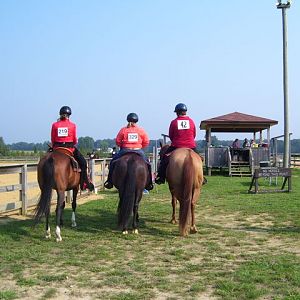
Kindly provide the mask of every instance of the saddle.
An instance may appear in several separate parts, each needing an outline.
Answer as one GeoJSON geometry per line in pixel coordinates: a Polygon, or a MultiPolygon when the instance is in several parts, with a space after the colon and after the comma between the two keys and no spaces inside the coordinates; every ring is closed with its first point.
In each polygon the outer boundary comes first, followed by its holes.
{"type": "Polygon", "coordinates": [[[133,149],[128,151],[127,151],[121,154],[121,155],[118,159],[125,155],[126,154],[130,153],[134,153],[138,155],[142,158],[143,158],[144,161],[149,165],[150,165],[152,164],[148,161],[144,159],[143,155],[139,152],[133,149]]]}
{"type": "Polygon", "coordinates": [[[79,164],[75,158],[72,151],[68,148],[62,147],[58,147],[53,150],[62,153],[66,155],[70,158],[71,165],[73,169],[74,172],[81,172],[81,170],[79,164]]]}

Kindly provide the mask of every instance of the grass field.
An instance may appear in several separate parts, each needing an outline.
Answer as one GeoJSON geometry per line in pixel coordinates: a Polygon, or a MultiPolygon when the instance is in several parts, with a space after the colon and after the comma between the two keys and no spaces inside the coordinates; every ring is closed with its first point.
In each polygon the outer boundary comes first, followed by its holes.
{"type": "MultiPolygon", "coordinates": [[[[44,223],[33,229],[31,220],[12,222],[0,226],[0,299],[248,299],[300,299],[300,170],[294,170],[293,175],[293,191],[289,193],[247,194],[251,178],[235,178],[216,176],[209,177],[197,206],[197,218],[198,233],[185,238],[179,237],[178,226],[169,223],[171,216],[170,196],[166,185],[158,187],[158,192],[153,191],[142,199],[140,210],[140,234],[123,236],[116,227],[116,210],[119,196],[113,191],[102,192],[103,199],[86,203],[78,207],[77,219],[78,229],[70,229],[71,210],[65,210],[65,226],[62,233],[64,239],[62,243],[44,239],[44,223]]],[[[52,218],[52,233],[54,228],[54,218],[52,218]]],[[[260,183],[268,186],[268,180],[260,183]]]]}

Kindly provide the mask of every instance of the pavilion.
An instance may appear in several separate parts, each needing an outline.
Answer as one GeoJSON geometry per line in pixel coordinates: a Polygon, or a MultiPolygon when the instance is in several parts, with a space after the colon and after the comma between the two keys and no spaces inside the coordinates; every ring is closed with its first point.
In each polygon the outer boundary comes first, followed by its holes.
{"type": "Polygon", "coordinates": [[[202,130],[206,130],[206,139],[205,162],[209,175],[211,172],[211,168],[216,167],[220,168],[227,167],[229,168],[229,175],[247,176],[252,174],[261,161],[270,161],[270,155],[269,147],[270,143],[270,127],[278,124],[278,121],[261,117],[246,114],[238,112],[234,112],[228,114],[201,121],[200,128],[202,130]],[[267,141],[266,147],[261,147],[254,149],[240,149],[249,153],[243,153],[243,157],[247,157],[247,159],[242,161],[233,157],[232,153],[228,147],[213,147],[211,144],[211,134],[215,132],[230,133],[253,133],[253,140],[256,141],[257,137],[257,133],[259,133],[259,144],[263,145],[263,133],[266,129],[267,135],[266,139],[267,141]],[[250,170],[243,172],[241,166],[244,170],[248,168],[250,170]]]}

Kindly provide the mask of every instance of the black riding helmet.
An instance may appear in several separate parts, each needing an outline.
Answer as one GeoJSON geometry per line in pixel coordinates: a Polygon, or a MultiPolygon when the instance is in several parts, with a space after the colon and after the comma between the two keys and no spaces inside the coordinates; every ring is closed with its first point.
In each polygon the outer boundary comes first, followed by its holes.
{"type": "Polygon", "coordinates": [[[59,112],[60,115],[66,115],[70,116],[72,113],[71,108],[68,106],[65,106],[61,107],[61,108],[59,112]]]}
{"type": "Polygon", "coordinates": [[[181,103],[180,103],[176,105],[175,108],[174,112],[183,112],[181,111],[186,112],[187,110],[187,106],[185,104],[181,103]]]}
{"type": "Polygon", "coordinates": [[[138,115],[135,113],[129,113],[127,116],[127,121],[130,122],[137,123],[138,121],[138,115]]]}

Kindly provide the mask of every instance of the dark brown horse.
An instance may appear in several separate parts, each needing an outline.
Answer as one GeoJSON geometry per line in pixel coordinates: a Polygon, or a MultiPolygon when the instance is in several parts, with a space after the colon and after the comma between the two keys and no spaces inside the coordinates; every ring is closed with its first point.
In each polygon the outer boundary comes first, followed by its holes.
{"type": "Polygon", "coordinates": [[[73,209],[71,221],[72,221],[72,227],[76,227],[75,215],[76,205],[76,199],[79,188],[80,178],[80,173],[77,167],[72,163],[73,159],[68,149],[64,148],[60,148],[58,149],[46,154],[39,162],[37,170],[39,187],[40,187],[41,193],[37,206],[35,216],[36,223],[38,222],[45,213],[46,220],[46,239],[51,237],[49,222],[49,218],[52,194],[52,189],[56,190],[57,194],[56,219],[56,241],[62,241],[61,232],[60,228],[63,223],[63,212],[65,205],[65,191],[73,190],[72,209],[73,209]]]}
{"type": "Polygon", "coordinates": [[[130,217],[132,216],[132,223],[133,233],[138,234],[138,225],[139,219],[138,212],[139,204],[141,200],[143,193],[144,188],[148,179],[148,168],[146,163],[142,157],[136,153],[131,152],[125,154],[115,161],[113,176],[112,177],[114,186],[118,189],[119,194],[118,215],[118,225],[121,229],[124,234],[128,234],[128,229],[130,217]]]}
{"type": "MultiPolygon", "coordinates": [[[[196,203],[199,197],[204,178],[203,175],[203,169],[201,157],[191,149],[185,148],[177,148],[169,154],[169,161],[166,172],[166,177],[172,197],[172,204],[173,210],[171,223],[176,223],[176,203],[178,199],[180,205],[179,214],[179,225],[180,235],[185,236],[191,233],[196,233],[197,229],[195,223],[195,209],[196,203]]],[[[161,149],[160,153],[161,157],[166,151],[169,146],[165,144],[161,149]]]]}

